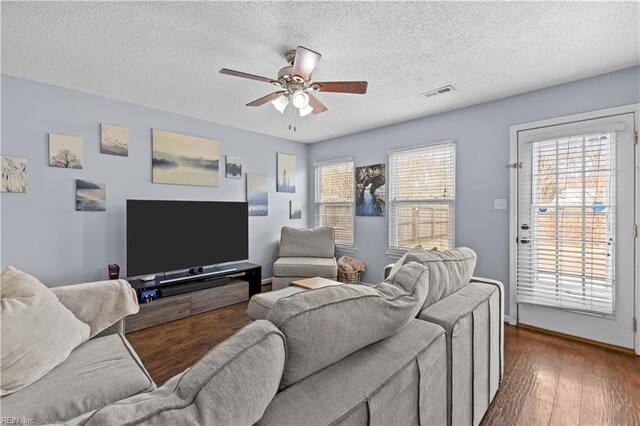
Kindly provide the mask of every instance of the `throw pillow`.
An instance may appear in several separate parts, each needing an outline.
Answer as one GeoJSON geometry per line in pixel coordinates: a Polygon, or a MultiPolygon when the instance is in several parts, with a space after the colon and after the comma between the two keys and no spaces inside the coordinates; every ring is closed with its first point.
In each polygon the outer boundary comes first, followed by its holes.
{"type": "Polygon", "coordinates": [[[392,281],[394,277],[402,266],[407,262],[407,257],[409,254],[424,251],[423,246],[419,245],[408,251],[395,263],[385,281],[390,282],[392,281]]]}
{"type": "Polygon", "coordinates": [[[359,285],[339,285],[304,291],[278,300],[269,311],[266,318],[280,329],[286,338],[287,356],[280,386],[283,389],[362,348],[394,334],[412,320],[420,311],[427,294],[429,285],[427,268],[423,265],[413,262],[400,267],[392,282],[384,282],[374,287],[359,285]]]}
{"type": "Polygon", "coordinates": [[[1,378],[0,392],[2,396],[15,392],[38,380],[66,359],[73,349],[88,339],[90,330],[89,326],[76,318],[58,299],[53,292],[34,277],[11,267],[7,267],[0,276],[1,310],[1,329],[2,337],[0,374],[1,378]]]}
{"type": "Polygon", "coordinates": [[[427,266],[429,270],[429,276],[430,288],[429,293],[424,303],[423,309],[452,294],[464,287],[469,283],[474,271],[477,259],[476,253],[471,249],[464,247],[454,249],[445,251],[421,250],[413,250],[407,253],[406,262],[416,262],[427,266]]]}

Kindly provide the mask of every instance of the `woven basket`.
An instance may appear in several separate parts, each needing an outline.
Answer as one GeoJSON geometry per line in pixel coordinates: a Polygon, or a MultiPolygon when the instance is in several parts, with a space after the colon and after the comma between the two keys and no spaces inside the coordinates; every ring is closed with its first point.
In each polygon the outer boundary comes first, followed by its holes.
{"type": "Polygon", "coordinates": [[[338,270],[337,276],[339,282],[349,284],[356,284],[360,282],[360,278],[361,272],[345,272],[338,270]]]}

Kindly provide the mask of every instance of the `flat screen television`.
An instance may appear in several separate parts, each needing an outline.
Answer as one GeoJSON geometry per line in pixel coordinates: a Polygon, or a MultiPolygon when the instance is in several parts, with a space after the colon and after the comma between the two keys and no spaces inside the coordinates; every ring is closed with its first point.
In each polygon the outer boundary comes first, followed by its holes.
{"type": "Polygon", "coordinates": [[[129,277],[194,268],[248,259],[248,206],[246,202],[174,201],[146,200],[127,200],[126,218],[127,238],[127,273],[129,277]]]}

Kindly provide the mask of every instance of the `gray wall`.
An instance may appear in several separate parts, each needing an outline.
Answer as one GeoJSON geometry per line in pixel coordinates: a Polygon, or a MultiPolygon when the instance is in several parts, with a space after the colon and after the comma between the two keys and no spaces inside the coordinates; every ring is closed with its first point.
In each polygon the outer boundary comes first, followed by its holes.
{"type": "Polygon", "coordinates": [[[10,264],[34,275],[50,286],[105,279],[107,263],[119,263],[126,275],[125,200],[129,198],[154,199],[245,201],[245,180],[225,179],[221,166],[220,186],[216,188],[151,184],[151,129],[156,128],[217,139],[220,144],[221,165],[226,154],[243,157],[244,172],[267,174],[269,181],[269,217],[250,217],[250,260],[263,266],[263,278],[272,276],[272,264],[276,257],[280,228],[284,225],[307,226],[307,168],[308,146],[298,143],[101,97],[2,75],[2,148],[2,155],[28,157],[28,194],[2,194],[1,217],[2,268],[10,264]],[[83,136],[83,169],[78,170],[48,167],[48,132],[83,136]],[[103,181],[107,183],[107,212],[75,212],[75,178],[103,181]],[[99,138],[101,122],[129,127],[129,158],[100,154],[99,138]],[[297,158],[296,182],[299,191],[294,194],[276,193],[275,188],[276,152],[294,153],[297,158]],[[289,200],[302,200],[304,207],[302,220],[289,220],[289,200]]]}
{"type": "MultiPolygon", "coordinates": [[[[509,251],[508,230],[509,210],[493,210],[493,199],[509,197],[509,127],[516,124],[640,102],[640,68],[634,67],[615,72],[544,89],[462,109],[318,143],[310,146],[309,163],[354,155],[356,166],[387,162],[387,150],[454,138],[457,142],[456,205],[456,245],[472,247],[479,255],[475,275],[497,279],[508,285],[509,272],[508,259],[509,251]]],[[[355,256],[365,261],[367,269],[363,277],[364,282],[377,282],[381,280],[383,267],[393,261],[385,253],[388,247],[388,217],[355,217],[355,256]]],[[[310,217],[313,217],[313,171],[310,167],[309,195],[310,217]]],[[[439,98],[433,98],[424,102],[437,102],[439,98]]]]}

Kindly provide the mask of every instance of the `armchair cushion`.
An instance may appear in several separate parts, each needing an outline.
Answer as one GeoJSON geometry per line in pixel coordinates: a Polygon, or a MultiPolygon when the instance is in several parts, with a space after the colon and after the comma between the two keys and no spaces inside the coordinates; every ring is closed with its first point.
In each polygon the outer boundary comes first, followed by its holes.
{"type": "Polygon", "coordinates": [[[8,395],[32,384],[64,361],[75,348],[89,338],[90,328],[76,317],[59,301],[53,292],[34,277],[12,267],[8,267],[2,272],[0,289],[1,297],[1,331],[2,335],[1,356],[1,396],[8,395]]]}
{"type": "Polygon", "coordinates": [[[335,258],[319,258],[297,257],[281,257],[273,264],[273,273],[275,277],[312,277],[337,278],[337,264],[335,258]]]}
{"type": "Polygon", "coordinates": [[[322,227],[315,229],[296,228],[286,226],[281,229],[281,235],[279,253],[279,257],[308,257],[331,258],[335,257],[335,233],[333,228],[327,227],[322,227]]]}
{"type": "Polygon", "coordinates": [[[427,294],[429,285],[429,275],[426,266],[412,262],[404,265],[396,275],[394,281],[382,283],[375,287],[356,285],[339,285],[304,291],[280,299],[272,306],[267,315],[267,319],[277,326],[285,335],[287,347],[287,358],[280,387],[285,388],[364,347],[387,337],[401,329],[417,315],[427,294]]]}
{"type": "Polygon", "coordinates": [[[126,280],[111,280],[58,287],[52,288],[53,292],[64,305],[79,319],[90,326],[90,338],[94,336],[129,315],[137,313],[139,309],[136,292],[126,280]]]}
{"type": "Polygon", "coordinates": [[[164,385],[153,392],[139,395],[114,403],[96,411],[75,419],[69,424],[94,425],[134,424],[139,425],[176,425],[181,424],[225,425],[229,424],[246,425],[256,423],[262,416],[269,403],[276,394],[285,358],[284,336],[274,326],[266,321],[255,321],[213,349],[191,368],[171,379],[164,385]]]}

